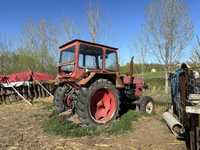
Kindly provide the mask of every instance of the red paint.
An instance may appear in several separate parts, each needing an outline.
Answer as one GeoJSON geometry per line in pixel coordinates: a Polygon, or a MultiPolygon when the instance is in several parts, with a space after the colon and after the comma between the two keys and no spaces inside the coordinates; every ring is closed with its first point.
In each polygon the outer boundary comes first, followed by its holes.
{"type": "Polygon", "coordinates": [[[96,43],[88,42],[90,41],[85,41],[77,39],[71,41],[67,43],[66,43],[59,47],[59,49],[66,49],[66,47],[69,47],[67,46],[72,45],[77,42],[82,43],[86,44],[84,45],[89,45],[101,48],[104,47],[108,49],[118,50],[118,48],[111,47],[106,45],[96,43]]]}
{"type": "Polygon", "coordinates": [[[0,83],[6,83],[6,81],[7,81],[9,77],[4,75],[0,75],[0,83]]]}
{"type": "Polygon", "coordinates": [[[127,83],[127,85],[132,84],[133,80],[133,77],[129,76],[127,76],[127,75],[123,77],[123,82],[126,86],[127,83]]]}
{"type": "Polygon", "coordinates": [[[28,81],[36,80],[43,81],[54,80],[54,77],[53,76],[46,73],[36,72],[28,71],[24,71],[26,72],[20,72],[11,74],[7,76],[0,76],[0,82],[4,83],[9,82],[13,82],[28,81]]]}
{"type": "MultiPolygon", "coordinates": [[[[102,58],[103,56],[102,63],[102,69],[94,69],[90,72],[94,72],[111,73],[115,73],[113,74],[119,73],[119,68],[118,66],[116,72],[105,70],[105,60],[106,62],[105,58],[106,52],[107,50],[112,51],[116,51],[119,49],[108,46],[100,44],[88,42],[88,41],[77,40],[73,40],[59,47],[59,50],[62,51],[68,48],[75,46],[75,54],[74,63],[74,67],[73,71],[69,73],[64,73],[66,72],[62,71],[60,67],[57,68],[59,69],[58,72],[59,72],[58,79],[62,80],[63,79],[70,78],[74,81],[76,81],[80,79],[85,76],[86,76],[86,72],[82,69],[80,68],[78,63],[79,55],[79,50],[80,44],[82,44],[95,47],[97,48],[101,48],[102,50],[102,58]]],[[[116,61],[118,62],[118,57],[116,61]]]]}
{"type": "Polygon", "coordinates": [[[69,96],[66,96],[65,102],[67,107],[71,109],[72,109],[72,103],[73,99],[71,95],[67,95],[69,96]]]}
{"type": "Polygon", "coordinates": [[[112,92],[111,90],[105,89],[100,89],[102,90],[98,90],[93,96],[92,95],[90,108],[91,112],[91,115],[94,120],[95,121],[99,123],[105,123],[110,120],[111,120],[114,115],[115,111],[116,113],[117,105],[116,98],[112,92]]]}
{"type": "Polygon", "coordinates": [[[24,72],[14,73],[9,75],[9,80],[8,78],[9,82],[27,81],[31,80],[32,75],[32,71],[26,71],[24,72]]]}
{"type": "Polygon", "coordinates": [[[143,91],[144,83],[144,82],[143,78],[135,77],[133,81],[133,82],[136,86],[135,91],[135,96],[141,96],[143,91]]]}
{"type": "Polygon", "coordinates": [[[85,73],[84,69],[78,69],[80,68],[76,69],[73,73],[72,71],[71,78],[72,78],[76,80],[79,79],[85,75],[85,73]]]}
{"type": "Polygon", "coordinates": [[[33,72],[33,77],[32,75],[33,80],[46,81],[50,80],[54,80],[56,78],[54,76],[46,73],[37,72],[33,72]]]}

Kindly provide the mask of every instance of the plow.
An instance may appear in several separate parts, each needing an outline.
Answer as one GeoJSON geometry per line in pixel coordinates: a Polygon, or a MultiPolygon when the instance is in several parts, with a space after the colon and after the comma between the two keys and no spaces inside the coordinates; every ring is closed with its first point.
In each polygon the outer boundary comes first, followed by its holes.
{"type": "Polygon", "coordinates": [[[55,87],[54,86],[54,77],[51,75],[45,73],[29,71],[25,71],[27,72],[22,72],[16,73],[9,75],[5,76],[1,75],[0,78],[0,104],[6,103],[7,104],[16,101],[22,100],[31,105],[31,102],[35,99],[40,97],[44,97],[51,96],[54,92],[55,87]]]}

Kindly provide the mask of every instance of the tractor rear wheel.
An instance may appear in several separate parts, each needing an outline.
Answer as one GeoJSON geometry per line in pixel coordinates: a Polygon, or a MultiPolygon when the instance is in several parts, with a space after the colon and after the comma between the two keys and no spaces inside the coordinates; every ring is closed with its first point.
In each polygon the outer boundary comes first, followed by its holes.
{"type": "Polygon", "coordinates": [[[153,99],[149,96],[145,96],[141,98],[140,102],[140,106],[138,107],[140,107],[140,111],[150,114],[152,114],[154,110],[154,104],[153,99]]]}
{"type": "Polygon", "coordinates": [[[120,103],[118,91],[113,84],[113,83],[108,80],[104,79],[98,79],[97,81],[92,84],[89,88],[83,88],[80,92],[78,100],[76,106],[76,111],[82,123],[90,125],[95,125],[104,124],[110,121],[118,116],[119,109],[120,103]]]}

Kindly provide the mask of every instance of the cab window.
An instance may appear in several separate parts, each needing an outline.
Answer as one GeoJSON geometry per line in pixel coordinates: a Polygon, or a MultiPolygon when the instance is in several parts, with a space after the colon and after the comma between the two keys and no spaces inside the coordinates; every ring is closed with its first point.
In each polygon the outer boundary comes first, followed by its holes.
{"type": "Polygon", "coordinates": [[[95,69],[102,69],[102,50],[101,48],[93,47],[95,46],[90,46],[82,44],[81,43],[79,50],[79,66],[80,68],[95,69]]]}
{"type": "Polygon", "coordinates": [[[115,51],[109,50],[107,48],[106,53],[106,60],[105,65],[106,63],[105,68],[106,70],[115,71],[117,70],[117,53],[115,51]]]}

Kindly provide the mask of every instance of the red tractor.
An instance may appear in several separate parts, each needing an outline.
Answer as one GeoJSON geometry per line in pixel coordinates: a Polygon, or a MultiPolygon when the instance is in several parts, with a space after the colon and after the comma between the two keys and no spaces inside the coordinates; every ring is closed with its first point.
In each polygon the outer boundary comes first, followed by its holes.
{"type": "Polygon", "coordinates": [[[141,78],[137,78],[133,76],[133,58],[131,59],[130,66],[130,72],[126,75],[120,75],[119,68],[118,57],[117,53],[119,49],[108,46],[81,40],[73,40],[59,47],[60,53],[60,58],[58,67],[57,84],[57,88],[54,95],[54,103],[59,114],[65,111],[70,111],[74,113],[78,114],[81,122],[88,125],[93,125],[104,124],[110,121],[118,116],[122,105],[129,103],[135,104],[142,112],[152,113],[154,107],[152,98],[147,96],[141,98],[142,93],[145,86],[144,82],[141,78]]]}

